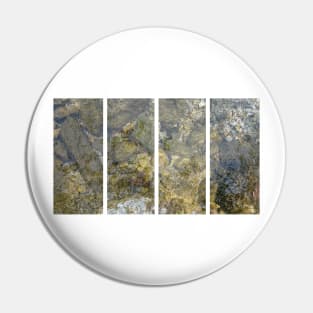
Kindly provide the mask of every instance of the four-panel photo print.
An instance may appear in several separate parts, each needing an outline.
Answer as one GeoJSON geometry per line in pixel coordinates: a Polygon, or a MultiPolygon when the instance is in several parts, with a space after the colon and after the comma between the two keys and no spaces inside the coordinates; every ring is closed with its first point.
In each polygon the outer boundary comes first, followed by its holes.
{"type": "Polygon", "coordinates": [[[256,98],[136,98],[80,99],[76,98],[66,99],[54,99],[53,107],[54,130],[53,128],[54,161],[53,210],[54,214],[95,214],[178,215],[195,214],[199,215],[212,214],[258,214],[260,209],[260,155],[260,101],[256,98]]]}

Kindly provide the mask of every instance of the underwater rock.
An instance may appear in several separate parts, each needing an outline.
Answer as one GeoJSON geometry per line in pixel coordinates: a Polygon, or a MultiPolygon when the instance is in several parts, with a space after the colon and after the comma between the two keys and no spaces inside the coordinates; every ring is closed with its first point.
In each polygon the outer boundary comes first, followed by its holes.
{"type": "Polygon", "coordinates": [[[59,119],[65,118],[66,117],[72,114],[79,112],[80,106],[78,102],[67,101],[62,104],[58,103],[55,103],[54,118],[59,119]]]}
{"type": "Polygon", "coordinates": [[[102,146],[102,124],[96,122],[103,119],[101,99],[54,99],[54,214],[96,214],[102,212],[103,187],[102,146]],[[87,111],[90,106],[89,118],[81,118],[83,110],[87,111]],[[91,129],[87,119],[96,121],[95,122],[91,129]]]}
{"type": "Polygon", "coordinates": [[[138,151],[138,147],[137,144],[131,141],[125,140],[123,140],[119,142],[113,144],[114,146],[114,158],[115,162],[119,162],[127,160],[132,156],[138,151]]]}
{"type": "Polygon", "coordinates": [[[135,125],[133,134],[132,135],[135,141],[137,142],[144,147],[147,151],[152,152],[154,151],[154,128],[153,117],[148,113],[150,112],[143,112],[143,113],[139,115],[135,125]]]}
{"type": "Polygon", "coordinates": [[[85,128],[86,128],[87,132],[95,136],[101,136],[102,138],[103,128],[103,116],[98,114],[98,112],[102,111],[102,101],[95,101],[91,102],[87,100],[82,102],[81,101],[79,108],[80,119],[85,128]]]}
{"type": "Polygon", "coordinates": [[[78,121],[71,117],[68,117],[64,122],[60,134],[67,148],[70,153],[74,158],[78,165],[80,171],[85,180],[90,187],[94,190],[98,192],[102,192],[102,164],[96,152],[92,148],[92,146],[88,140],[87,136],[84,134],[80,128],[78,121]]]}
{"type": "Polygon", "coordinates": [[[205,177],[205,99],[159,99],[160,131],[161,135],[159,138],[159,174],[160,178],[159,187],[160,214],[205,214],[205,188],[206,190],[205,177]]]}
{"type": "Polygon", "coordinates": [[[112,130],[116,130],[120,131],[123,126],[130,122],[136,121],[138,116],[143,112],[153,112],[153,99],[108,99],[108,108],[109,106],[108,115],[108,129],[112,130]]]}
{"type": "Polygon", "coordinates": [[[151,199],[142,197],[140,198],[127,200],[123,202],[119,202],[117,205],[117,208],[111,209],[113,208],[109,208],[108,211],[109,214],[151,214],[152,212],[151,203],[151,199]]]}
{"type": "Polygon", "coordinates": [[[154,143],[154,107],[153,100],[147,99],[108,99],[108,205],[108,214],[151,214],[154,195],[154,187],[153,182],[154,172],[153,165],[154,143]]]}
{"type": "Polygon", "coordinates": [[[259,200],[258,196],[259,182],[259,99],[211,99],[211,115],[210,119],[211,129],[210,151],[211,185],[210,192],[211,198],[210,202],[211,214],[255,214],[259,213],[259,200]]]}
{"type": "Polygon", "coordinates": [[[63,142],[60,140],[56,140],[55,138],[54,143],[54,151],[55,157],[59,159],[64,161],[65,162],[70,161],[70,158],[68,154],[67,149],[63,142]]]}

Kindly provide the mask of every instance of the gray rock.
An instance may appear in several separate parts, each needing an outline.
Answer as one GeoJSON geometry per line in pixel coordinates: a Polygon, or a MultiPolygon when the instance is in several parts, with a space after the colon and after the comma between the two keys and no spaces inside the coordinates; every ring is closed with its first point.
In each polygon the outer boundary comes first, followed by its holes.
{"type": "Polygon", "coordinates": [[[70,153],[74,158],[78,165],[80,171],[84,179],[91,188],[95,191],[100,192],[102,189],[102,163],[97,154],[92,147],[87,137],[81,129],[78,121],[72,117],[68,117],[64,122],[61,129],[60,135],[67,148],[70,153]]]}

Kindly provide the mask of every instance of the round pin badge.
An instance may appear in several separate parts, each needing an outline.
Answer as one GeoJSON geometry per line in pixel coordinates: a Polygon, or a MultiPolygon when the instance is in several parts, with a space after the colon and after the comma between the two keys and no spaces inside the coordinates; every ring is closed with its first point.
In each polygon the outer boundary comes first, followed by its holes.
{"type": "Polygon", "coordinates": [[[147,285],[162,285],[182,283],[205,276],[223,267],[237,257],[254,241],[269,219],[278,199],[283,179],[285,163],[285,147],[281,123],[271,96],[255,73],[234,53],[212,40],[192,32],[167,28],[144,28],[121,32],[98,41],[73,57],[61,68],[48,85],[37,104],[30,126],[27,147],[27,168],[29,184],[34,202],[46,227],[62,247],[78,261],[102,275],[124,282],[147,285]]]}

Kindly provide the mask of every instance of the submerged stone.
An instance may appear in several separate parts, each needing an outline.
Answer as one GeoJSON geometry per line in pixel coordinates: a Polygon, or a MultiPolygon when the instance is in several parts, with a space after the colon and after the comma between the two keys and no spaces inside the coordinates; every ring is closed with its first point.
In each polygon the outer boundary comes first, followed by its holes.
{"type": "Polygon", "coordinates": [[[154,111],[153,100],[147,99],[108,99],[108,205],[108,214],[151,214],[154,195],[153,177],[154,131],[154,111]]]}
{"type": "Polygon", "coordinates": [[[201,214],[205,213],[205,191],[206,187],[205,170],[205,99],[159,99],[159,111],[160,133],[162,134],[159,138],[159,171],[160,177],[159,188],[160,214],[201,214]]]}
{"type": "Polygon", "coordinates": [[[98,99],[55,99],[54,102],[54,205],[54,214],[93,214],[102,212],[103,187],[102,148],[102,127],[101,123],[97,123],[102,117],[102,100],[98,99]],[[84,114],[82,111],[88,111],[88,107],[90,109],[89,114],[89,119],[83,118],[84,114]],[[96,121],[92,127],[87,124],[92,120],[96,121]]]}
{"type": "Polygon", "coordinates": [[[211,210],[211,214],[257,214],[259,211],[259,138],[259,103],[258,99],[211,99],[211,117],[210,121],[211,127],[210,152],[211,166],[211,188],[210,192],[211,198],[210,204],[211,210]]]}

